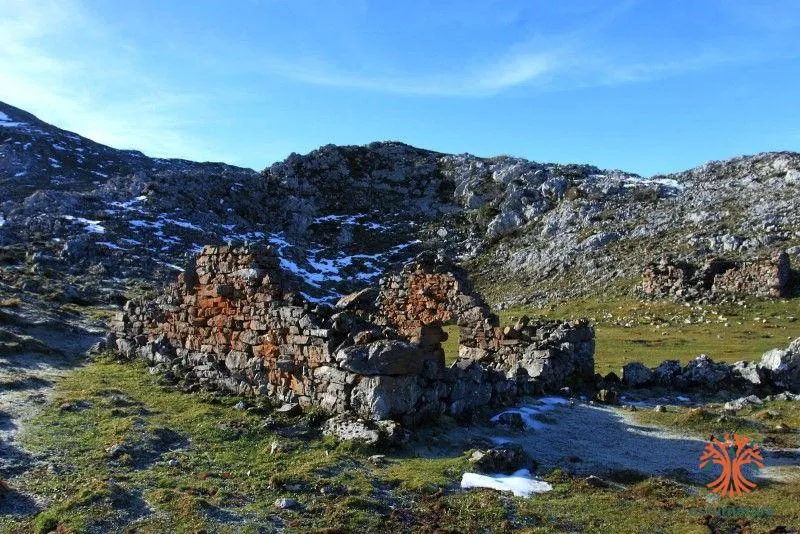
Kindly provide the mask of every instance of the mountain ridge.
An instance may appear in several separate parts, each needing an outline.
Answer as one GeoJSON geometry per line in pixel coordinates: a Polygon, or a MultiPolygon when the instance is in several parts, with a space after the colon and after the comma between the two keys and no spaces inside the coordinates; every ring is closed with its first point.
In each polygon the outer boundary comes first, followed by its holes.
{"type": "Polygon", "coordinates": [[[0,209],[0,241],[7,268],[3,278],[8,290],[52,295],[56,299],[120,301],[132,285],[159,286],[203,245],[240,241],[276,246],[283,265],[307,297],[326,303],[361,287],[428,248],[455,258],[468,268],[491,300],[506,303],[579,295],[638,277],[645,262],[665,253],[695,262],[719,254],[745,258],[789,249],[797,266],[800,218],[800,153],[782,151],[713,161],[682,172],[649,177],[585,164],[540,163],[510,156],[482,158],[467,154],[447,154],[393,141],[356,145],[324,145],[304,155],[295,154],[258,171],[225,164],[149,157],[137,151],[114,149],[46,123],[26,112],[0,102],[0,186],[4,194],[0,209]]]}

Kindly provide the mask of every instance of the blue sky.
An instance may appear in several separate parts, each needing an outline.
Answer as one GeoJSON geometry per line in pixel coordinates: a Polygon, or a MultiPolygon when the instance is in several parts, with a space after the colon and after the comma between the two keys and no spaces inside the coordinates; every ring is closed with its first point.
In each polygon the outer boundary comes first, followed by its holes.
{"type": "Polygon", "coordinates": [[[420,2],[267,0],[216,1],[0,0],[0,98],[59,126],[119,148],[135,148],[155,156],[221,161],[260,169],[292,152],[305,153],[323,144],[361,144],[377,140],[398,140],[429,149],[486,156],[508,154],[541,161],[580,162],[650,174],[685,169],[711,160],[764,150],[800,150],[800,6],[797,2],[713,0],[671,1],[509,0],[420,2]]]}

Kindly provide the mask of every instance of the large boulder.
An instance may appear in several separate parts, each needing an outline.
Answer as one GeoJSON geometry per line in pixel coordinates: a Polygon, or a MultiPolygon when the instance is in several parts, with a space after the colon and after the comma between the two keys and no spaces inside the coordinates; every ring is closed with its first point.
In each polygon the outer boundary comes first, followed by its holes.
{"type": "Polygon", "coordinates": [[[376,288],[368,287],[356,292],[341,297],[336,304],[336,308],[341,309],[351,309],[374,308],[374,301],[378,292],[376,288]]]}
{"type": "Polygon", "coordinates": [[[480,450],[474,451],[469,460],[478,470],[487,473],[511,473],[523,468],[529,468],[532,462],[530,458],[521,446],[512,443],[508,443],[491,448],[487,450],[480,450]]]}
{"type": "Polygon", "coordinates": [[[653,378],[653,372],[643,364],[640,362],[631,362],[623,366],[622,371],[622,382],[629,387],[642,387],[649,384],[653,378]]]}
{"type": "Polygon", "coordinates": [[[327,420],[322,427],[322,435],[331,436],[343,441],[354,441],[373,446],[387,446],[400,445],[409,439],[408,432],[397,423],[391,420],[383,421],[370,421],[355,417],[349,414],[339,414],[327,420]]]}
{"type": "Polygon", "coordinates": [[[765,372],[759,365],[754,362],[738,361],[730,366],[732,379],[740,385],[758,387],[764,385],[766,381],[765,376],[765,372]]]}
{"type": "Polygon", "coordinates": [[[794,392],[800,392],[800,338],[796,338],[787,349],[775,349],[764,353],[758,366],[765,371],[769,379],[774,386],[794,392]]]}
{"type": "Polygon", "coordinates": [[[691,361],[684,367],[679,379],[680,383],[686,387],[695,387],[714,390],[720,388],[730,377],[730,368],[724,363],[716,364],[707,354],[702,354],[691,361]]]}
{"type": "Polygon", "coordinates": [[[421,375],[425,368],[425,360],[431,360],[438,361],[438,354],[422,349],[416,344],[401,341],[389,340],[379,340],[372,343],[348,347],[337,352],[335,357],[340,367],[357,374],[374,376],[375,375],[421,375]]]}
{"type": "Polygon", "coordinates": [[[679,360],[665,360],[653,370],[653,378],[659,385],[666,386],[671,386],[675,380],[679,377],[682,371],[679,360]]]}
{"type": "Polygon", "coordinates": [[[563,342],[555,347],[540,349],[534,344],[525,349],[522,357],[517,364],[526,371],[529,377],[533,378],[542,391],[555,392],[565,386],[580,386],[591,383],[594,378],[594,342],[590,340],[578,342],[563,342]]]}
{"type": "Polygon", "coordinates": [[[413,376],[365,376],[352,388],[350,403],[355,412],[366,419],[381,420],[395,418],[413,418],[416,410],[417,403],[423,393],[417,377],[413,376]]]}

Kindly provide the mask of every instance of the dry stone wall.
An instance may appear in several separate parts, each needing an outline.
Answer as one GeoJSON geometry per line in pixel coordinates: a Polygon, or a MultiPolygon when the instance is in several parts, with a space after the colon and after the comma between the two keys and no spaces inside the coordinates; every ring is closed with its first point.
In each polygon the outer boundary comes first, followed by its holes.
{"type": "Polygon", "coordinates": [[[791,268],[788,254],[780,252],[769,258],[745,262],[738,262],[714,259],[699,266],[663,258],[658,262],[647,264],[644,269],[641,290],[644,295],[659,298],[674,297],[685,300],[693,300],[703,298],[713,298],[725,295],[747,295],[768,298],[788,297],[790,289],[791,268]]]}
{"type": "Polygon", "coordinates": [[[497,317],[471,288],[465,274],[448,263],[424,258],[407,266],[398,274],[385,277],[378,288],[369,288],[342,299],[336,307],[310,303],[292,290],[283,277],[275,250],[206,246],[193,263],[154,302],[130,301],[113,322],[118,350],[125,358],[143,358],[158,370],[172,374],[192,389],[207,388],[227,390],[235,394],[265,396],[282,402],[321,407],[332,413],[353,414],[372,420],[393,419],[409,425],[445,413],[458,416],[478,408],[504,404],[521,395],[589,384],[593,377],[594,330],[588,324],[527,320],[501,331],[497,317]],[[459,362],[446,368],[441,343],[447,337],[440,326],[448,321],[460,324],[463,334],[459,362]]]}
{"type": "Polygon", "coordinates": [[[381,314],[387,323],[408,335],[421,325],[453,323],[459,326],[460,345],[465,349],[476,349],[463,351],[466,358],[477,359],[487,351],[497,348],[495,332],[499,324],[498,318],[478,294],[474,291],[466,274],[454,265],[431,254],[425,254],[405,266],[400,273],[384,277],[380,282],[380,289],[377,303],[381,314]]]}

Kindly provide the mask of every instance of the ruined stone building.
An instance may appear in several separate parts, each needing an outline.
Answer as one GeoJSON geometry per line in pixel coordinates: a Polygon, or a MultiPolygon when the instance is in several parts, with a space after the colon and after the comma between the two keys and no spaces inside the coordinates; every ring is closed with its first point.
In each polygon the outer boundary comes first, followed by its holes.
{"type": "Polygon", "coordinates": [[[648,264],[644,269],[641,290],[645,295],[659,298],[674,297],[685,300],[692,300],[700,298],[712,298],[725,295],[754,296],[766,298],[775,298],[788,297],[790,290],[791,268],[788,254],[780,251],[769,258],[744,262],[713,259],[699,266],[663,258],[659,261],[648,264]]]}
{"type": "Polygon", "coordinates": [[[342,298],[335,307],[309,302],[291,288],[281,270],[278,257],[272,248],[207,246],[174,282],[155,301],[130,301],[114,321],[117,348],[125,358],[141,357],[159,370],[169,371],[194,388],[215,388],[241,395],[263,395],[279,401],[321,407],[332,413],[352,413],[371,420],[395,419],[409,425],[445,413],[458,416],[479,407],[503,405],[522,395],[557,391],[566,386],[579,387],[591,383],[594,373],[594,328],[584,322],[529,321],[524,319],[504,329],[479,295],[473,291],[465,274],[455,266],[433,256],[424,256],[405,266],[399,273],[386,275],[377,286],[342,298]],[[460,348],[458,360],[446,367],[441,342],[447,339],[442,324],[458,324],[460,348]]]}

